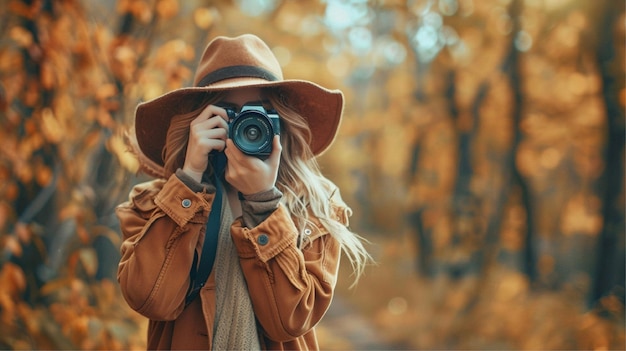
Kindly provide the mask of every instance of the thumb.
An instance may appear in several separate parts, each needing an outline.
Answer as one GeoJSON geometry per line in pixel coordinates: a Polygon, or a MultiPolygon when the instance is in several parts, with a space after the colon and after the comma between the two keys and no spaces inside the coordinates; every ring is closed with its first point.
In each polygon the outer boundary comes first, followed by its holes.
{"type": "Polygon", "coordinates": [[[282,152],[282,146],[280,142],[280,138],[279,135],[275,135],[273,140],[272,151],[267,161],[272,165],[276,167],[278,167],[278,166],[280,162],[280,156],[282,152]]]}

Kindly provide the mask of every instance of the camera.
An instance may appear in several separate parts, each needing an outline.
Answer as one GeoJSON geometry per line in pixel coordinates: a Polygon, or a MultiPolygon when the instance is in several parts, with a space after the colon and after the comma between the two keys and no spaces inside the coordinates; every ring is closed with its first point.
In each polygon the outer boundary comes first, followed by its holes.
{"type": "Polygon", "coordinates": [[[247,155],[265,158],[269,156],[272,150],[273,137],[280,134],[280,129],[279,116],[276,111],[272,109],[266,110],[261,103],[249,103],[244,105],[239,113],[228,107],[225,108],[229,121],[229,137],[233,142],[237,148],[247,155]]]}

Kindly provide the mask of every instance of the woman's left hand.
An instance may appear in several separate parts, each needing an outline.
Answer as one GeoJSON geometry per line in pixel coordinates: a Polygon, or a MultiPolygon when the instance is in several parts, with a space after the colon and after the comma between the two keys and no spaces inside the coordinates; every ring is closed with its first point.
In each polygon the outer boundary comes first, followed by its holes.
{"type": "Polygon", "coordinates": [[[267,159],[263,160],[256,157],[247,155],[242,152],[236,147],[231,139],[227,139],[224,152],[228,160],[225,172],[225,177],[226,181],[244,195],[250,195],[269,190],[273,188],[276,182],[282,149],[279,136],[275,135],[273,140],[272,151],[270,155],[267,159]]]}

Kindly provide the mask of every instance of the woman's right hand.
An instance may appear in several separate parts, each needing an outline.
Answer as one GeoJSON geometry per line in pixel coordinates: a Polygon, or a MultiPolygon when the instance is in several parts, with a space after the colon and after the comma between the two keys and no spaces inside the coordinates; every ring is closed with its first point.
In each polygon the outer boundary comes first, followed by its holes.
{"type": "Polygon", "coordinates": [[[228,119],[226,111],[224,109],[214,105],[208,105],[190,124],[189,136],[183,170],[185,172],[200,183],[202,176],[208,165],[208,156],[211,151],[215,150],[219,152],[223,151],[225,147],[225,143],[228,136],[228,119]]]}

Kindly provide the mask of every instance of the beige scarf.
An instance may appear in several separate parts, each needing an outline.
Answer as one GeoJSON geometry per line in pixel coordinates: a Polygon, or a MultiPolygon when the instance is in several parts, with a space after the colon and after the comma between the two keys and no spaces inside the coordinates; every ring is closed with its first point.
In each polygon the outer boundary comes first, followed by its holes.
{"type": "Polygon", "coordinates": [[[239,261],[238,255],[230,234],[230,227],[233,221],[232,214],[226,191],[222,186],[223,198],[220,233],[214,268],[216,276],[216,309],[214,329],[213,350],[260,350],[259,340],[256,327],[256,321],[245,279],[239,261]]]}

